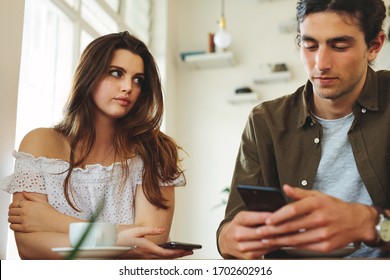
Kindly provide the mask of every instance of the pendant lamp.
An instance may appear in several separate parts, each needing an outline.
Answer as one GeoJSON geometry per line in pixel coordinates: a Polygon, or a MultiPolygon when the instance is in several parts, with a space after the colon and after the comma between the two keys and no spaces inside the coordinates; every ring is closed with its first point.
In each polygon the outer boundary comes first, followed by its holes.
{"type": "Polygon", "coordinates": [[[214,35],[214,43],[216,47],[217,51],[223,51],[227,49],[230,45],[232,41],[231,35],[226,31],[226,21],[224,13],[224,0],[221,0],[221,16],[218,22],[218,26],[219,26],[218,30],[214,35]]]}

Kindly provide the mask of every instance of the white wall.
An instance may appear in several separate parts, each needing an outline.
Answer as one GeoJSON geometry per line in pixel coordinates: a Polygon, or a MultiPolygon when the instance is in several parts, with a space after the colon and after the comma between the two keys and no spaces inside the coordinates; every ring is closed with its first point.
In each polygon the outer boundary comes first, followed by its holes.
{"type": "Polygon", "coordinates": [[[215,231],[224,214],[224,207],[213,208],[225,198],[221,192],[230,182],[242,131],[249,113],[254,104],[231,105],[225,97],[239,87],[248,86],[259,93],[262,101],[275,98],[292,92],[306,80],[295,43],[296,33],[284,34],[279,32],[279,23],[295,18],[296,0],[272,1],[246,0],[225,0],[225,14],[227,21],[227,29],[234,39],[230,49],[234,52],[239,64],[232,68],[226,68],[199,70],[188,70],[179,59],[179,51],[208,50],[208,33],[216,30],[220,12],[220,0],[175,0],[175,15],[169,18],[175,18],[176,23],[171,31],[176,33],[176,37],[170,41],[176,65],[177,77],[175,138],[190,155],[185,161],[185,166],[188,183],[186,187],[177,191],[176,209],[172,239],[202,243],[204,248],[196,253],[190,258],[211,259],[220,258],[216,248],[215,231]],[[285,62],[293,72],[293,78],[290,82],[275,83],[264,85],[255,85],[253,81],[260,73],[259,67],[263,64],[285,62]]]}
{"type": "MultiPolygon", "coordinates": [[[[1,114],[0,123],[0,179],[10,174],[13,169],[13,159],[11,153],[14,148],[17,98],[19,73],[23,23],[24,7],[24,1],[0,1],[0,37],[2,38],[0,46],[1,65],[0,68],[0,83],[1,95],[0,110],[1,114]]],[[[10,196],[6,193],[0,190],[0,259],[6,259],[8,227],[8,207],[10,200],[10,196]]]]}

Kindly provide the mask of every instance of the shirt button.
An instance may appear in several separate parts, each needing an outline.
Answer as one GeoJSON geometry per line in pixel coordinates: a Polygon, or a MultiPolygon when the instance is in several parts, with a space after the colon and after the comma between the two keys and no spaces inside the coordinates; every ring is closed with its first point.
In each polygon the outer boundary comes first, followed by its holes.
{"type": "Polygon", "coordinates": [[[367,109],[366,111],[366,108],[362,108],[361,111],[362,113],[366,113],[367,109]]]}
{"type": "Polygon", "coordinates": [[[321,141],[320,140],[319,138],[315,138],[314,141],[315,144],[317,144],[321,141]]]}
{"type": "Polygon", "coordinates": [[[303,186],[307,186],[307,184],[308,184],[306,180],[302,180],[301,185],[303,186]]]}

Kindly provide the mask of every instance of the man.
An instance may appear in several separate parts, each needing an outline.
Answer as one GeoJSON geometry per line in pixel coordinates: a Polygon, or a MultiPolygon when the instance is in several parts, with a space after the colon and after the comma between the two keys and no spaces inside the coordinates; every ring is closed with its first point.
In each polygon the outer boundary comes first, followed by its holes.
{"type": "Polygon", "coordinates": [[[348,257],[390,257],[388,237],[384,235],[388,221],[383,222],[390,214],[390,198],[390,71],[375,72],[369,65],[375,60],[386,38],[382,28],[386,10],[382,0],[300,0],[297,6],[298,35],[301,57],[309,78],[308,82],[293,94],[261,104],[253,109],[243,134],[235,169],[225,218],[221,223],[217,233],[217,241],[220,254],[225,258],[255,259],[260,258],[285,246],[325,253],[338,249],[352,243],[362,244],[360,248],[348,257]],[[237,191],[238,184],[270,186],[281,188],[286,198],[291,202],[273,213],[247,211],[237,191]],[[383,233],[377,232],[380,226],[383,233]]]}

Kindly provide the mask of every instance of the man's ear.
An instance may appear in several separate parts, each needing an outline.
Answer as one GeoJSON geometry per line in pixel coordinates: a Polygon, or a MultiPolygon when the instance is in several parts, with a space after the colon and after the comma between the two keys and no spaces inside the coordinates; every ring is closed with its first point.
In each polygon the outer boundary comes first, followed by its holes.
{"type": "Polygon", "coordinates": [[[368,61],[370,62],[374,61],[377,57],[386,39],[386,35],[382,30],[370,43],[368,50],[368,61]]]}

